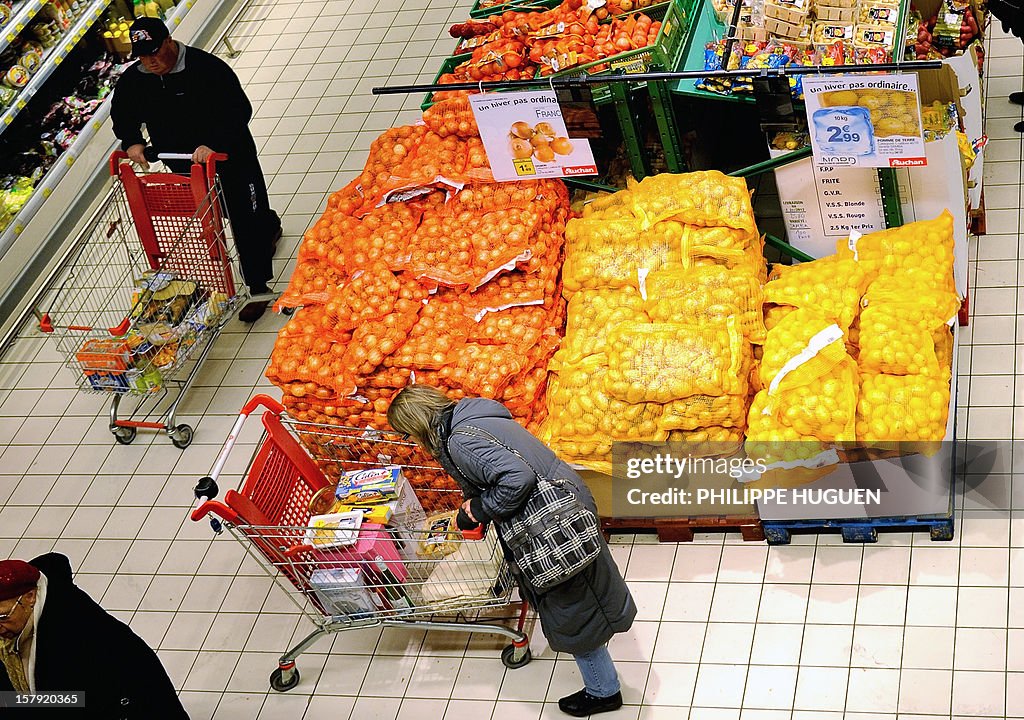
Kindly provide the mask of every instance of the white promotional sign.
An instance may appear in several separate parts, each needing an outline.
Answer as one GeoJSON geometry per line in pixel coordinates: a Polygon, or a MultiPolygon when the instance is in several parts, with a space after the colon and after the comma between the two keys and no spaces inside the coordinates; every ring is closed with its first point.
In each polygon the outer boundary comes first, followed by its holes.
{"type": "Polygon", "coordinates": [[[498,182],[531,179],[588,176],[599,174],[588,139],[569,138],[554,90],[509,93],[488,93],[470,96],[470,101],[494,178],[498,182]]]}
{"type": "Polygon", "coordinates": [[[922,128],[917,74],[903,74],[826,77],[807,77],[802,81],[815,165],[834,167],[883,167],[888,168],[922,166],[927,164],[922,128]]]}

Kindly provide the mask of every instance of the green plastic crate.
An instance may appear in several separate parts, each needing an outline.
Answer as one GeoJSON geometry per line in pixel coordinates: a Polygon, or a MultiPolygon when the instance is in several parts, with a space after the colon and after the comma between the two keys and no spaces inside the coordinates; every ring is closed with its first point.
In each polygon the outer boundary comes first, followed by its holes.
{"type": "Polygon", "coordinates": [[[561,4],[562,0],[514,0],[507,2],[482,8],[480,6],[480,0],[476,0],[473,7],[470,12],[470,17],[476,19],[484,18],[507,11],[527,12],[532,11],[550,9],[556,7],[561,4]]]}
{"type": "MultiPolygon", "coordinates": [[[[472,53],[466,53],[459,55],[455,55],[445,59],[442,63],[441,67],[434,78],[433,84],[437,84],[442,75],[452,72],[454,68],[470,59],[472,53]]],[[[425,96],[421,105],[421,110],[425,111],[434,104],[433,97],[433,93],[428,92],[425,96]]]]}
{"type": "MultiPolygon", "coordinates": [[[[685,53],[687,32],[695,11],[696,0],[674,0],[635,11],[628,14],[642,13],[663,24],[653,46],[627,51],[589,63],[578,65],[546,77],[559,77],[584,74],[595,75],[611,74],[617,72],[645,72],[654,68],[667,71],[677,70],[682,63],[685,53]],[[603,70],[592,70],[602,64],[608,64],[610,68],[603,70]]],[[[599,104],[610,100],[610,94],[605,86],[594,86],[593,92],[594,101],[599,104]]]]}

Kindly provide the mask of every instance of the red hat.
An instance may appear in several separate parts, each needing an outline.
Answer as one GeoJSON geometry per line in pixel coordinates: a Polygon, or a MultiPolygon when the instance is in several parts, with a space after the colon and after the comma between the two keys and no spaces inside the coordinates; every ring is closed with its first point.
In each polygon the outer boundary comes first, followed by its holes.
{"type": "Polygon", "coordinates": [[[31,590],[35,589],[41,572],[35,567],[27,562],[15,559],[0,561],[0,600],[6,600],[18,597],[31,590]]]}

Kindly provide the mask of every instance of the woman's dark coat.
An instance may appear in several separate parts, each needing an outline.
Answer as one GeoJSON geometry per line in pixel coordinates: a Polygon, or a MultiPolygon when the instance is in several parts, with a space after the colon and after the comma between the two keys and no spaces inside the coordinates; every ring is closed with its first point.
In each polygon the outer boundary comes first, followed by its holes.
{"type": "MultiPolygon", "coordinates": [[[[491,441],[454,432],[471,426],[486,431],[520,453],[544,477],[569,480],[579,498],[596,514],[596,502],[579,475],[514,420],[506,408],[491,399],[466,399],[458,403],[450,414],[442,417],[440,432],[442,447],[440,461],[450,475],[458,481],[467,498],[480,498],[474,505],[475,511],[498,523],[520,511],[536,484],[536,475],[521,459],[491,441]]],[[[518,578],[522,593],[539,614],[544,634],[552,650],[574,654],[591,651],[606,643],[613,635],[629,629],[637,612],[635,604],[607,546],[603,543],[602,552],[591,565],[570,580],[544,592],[532,588],[524,578],[518,578]]]]}

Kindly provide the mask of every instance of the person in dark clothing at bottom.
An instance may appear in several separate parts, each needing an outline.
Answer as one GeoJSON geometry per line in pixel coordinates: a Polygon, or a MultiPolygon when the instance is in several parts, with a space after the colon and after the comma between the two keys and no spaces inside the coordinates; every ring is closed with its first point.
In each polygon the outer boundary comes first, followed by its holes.
{"type": "MultiPolygon", "coordinates": [[[[596,515],[596,502],[580,476],[546,446],[515,421],[504,406],[493,400],[473,397],[454,402],[436,388],[418,384],[406,387],[394,398],[387,412],[388,422],[395,431],[406,434],[438,460],[444,469],[458,482],[466,499],[456,520],[463,530],[481,523],[496,523],[501,541],[501,522],[521,512],[539,480],[530,465],[548,478],[563,479],[577,498],[596,515]],[[481,430],[499,440],[504,446],[476,434],[468,435],[456,432],[459,428],[481,430]]],[[[620,682],[606,643],[616,634],[629,630],[638,610],[604,540],[600,553],[585,569],[567,580],[542,592],[530,585],[529,581],[513,568],[522,595],[538,613],[545,637],[553,651],[573,654],[586,687],[559,700],[560,710],[577,718],[617,710],[622,706],[620,682]]]]}
{"type": "MultiPolygon", "coordinates": [[[[270,207],[266,185],[249,125],[253,109],[234,71],[218,57],[171,39],[165,23],[156,18],[138,18],[129,29],[133,56],[139,60],[126,69],[115,87],[111,108],[114,132],[130,159],[147,170],[146,143],[141,127],[144,123],[153,147],[160,153],[191,152],[193,162],[204,163],[213,152],[226,153],[229,159],[217,166],[227,211],[239,254],[243,274],[253,296],[271,292],[267,285],[273,274],[272,259],[281,235],[281,221],[270,207]]],[[[255,322],[265,311],[270,301],[252,301],[238,315],[244,322],[255,322]]],[[[188,173],[189,163],[180,161],[164,161],[173,172],[188,173]]]]}
{"type": "MultiPolygon", "coordinates": [[[[990,11],[1001,23],[1003,31],[1012,34],[1018,38],[1024,40],[1024,0],[990,0],[988,7],[990,11]]],[[[1019,105],[1024,105],[1024,91],[1010,93],[1009,102],[1019,105]]],[[[1024,121],[1019,121],[1014,126],[1015,131],[1024,133],[1024,121]]]]}
{"type": "MultiPolygon", "coordinates": [[[[0,561],[0,692],[71,695],[84,692],[84,708],[30,709],[23,715],[40,720],[47,718],[84,718],[110,720],[189,720],[168,676],[155,652],[125,624],[113,617],[73,583],[70,562],[63,554],[49,553],[28,562],[13,559],[0,561]]],[[[5,717],[14,710],[6,709],[0,716],[5,717]]]]}

